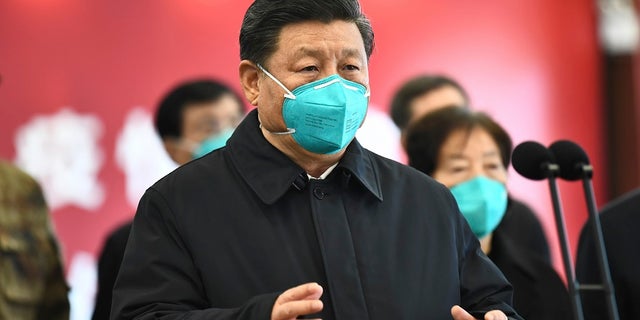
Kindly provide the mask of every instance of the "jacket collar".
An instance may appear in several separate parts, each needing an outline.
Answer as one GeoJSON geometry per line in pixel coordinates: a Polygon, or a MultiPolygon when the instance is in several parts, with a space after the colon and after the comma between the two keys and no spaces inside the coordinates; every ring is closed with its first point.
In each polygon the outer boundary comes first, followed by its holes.
{"type": "MultiPolygon", "coordinates": [[[[307,175],[305,171],[267,141],[259,128],[258,115],[257,109],[253,109],[245,118],[236,129],[229,140],[226,148],[230,155],[231,161],[245,181],[265,204],[273,204],[292,187],[300,189],[306,185],[307,175]]],[[[332,171],[331,175],[343,170],[350,176],[355,177],[360,184],[381,201],[383,200],[377,168],[371,158],[371,153],[367,151],[354,139],[347,149],[337,168],[332,171]]]]}

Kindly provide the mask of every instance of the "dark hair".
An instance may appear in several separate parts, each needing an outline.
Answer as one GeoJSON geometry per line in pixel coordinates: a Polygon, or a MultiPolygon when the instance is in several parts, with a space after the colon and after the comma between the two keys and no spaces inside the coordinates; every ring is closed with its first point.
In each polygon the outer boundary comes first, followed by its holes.
{"type": "Polygon", "coordinates": [[[240,46],[240,58],[264,65],[266,61],[276,50],[280,33],[284,26],[298,22],[311,21],[320,21],[326,23],[336,20],[342,20],[355,23],[358,28],[363,39],[367,58],[371,55],[374,45],[374,35],[369,19],[362,13],[358,0],[256,0],[251,4],[246,13],[243,20],[239,38],[240,46]]]}
{"type": "Polygon", "coordinates": [[[512,148],[512,141],[508,133],[488,115],[482,112],[475,112],[467,108],[462,108],[455,106],[450,106],[428,113],[415,122],[411,124],[407,130],[406,143],[406,149],[409,161],[409,165],[431,176],[438,164],[440,149],[447,139],[457,130],[464,130],[469,133],[476,128],[480,128],[486,131],[492,138],[499,148],[502,162],[506,169],[509,165],[512,148]]]}
{"type": "Polygon", "coordinates": [[[183,116],[184,110],[192,104],[214,102],[226,95],[231,95],[237,100],[238,104],[239,112],[243,114],[245,106],[240,97],[235,91],[221,82],[210,79],[197,79],[180,83],[169,91],[162,99],[157,108],[155,116],[155,127],[158,133],[163,139],[169,137],[180,137],[182,133],[183,116]]]}
{"type": "Polygon", "coordinates": [[[451,78],[441,75],[422,75],[413,78],[404,83],[396,92],[393,97],[390,108],[390,115],[396,126],[402,130],[406,128],[411,117],[411,103],[415,98],[447,86],[450,86],[458,90],[468,104],[469,99],[467,93],[462,86],[451,78]]]}

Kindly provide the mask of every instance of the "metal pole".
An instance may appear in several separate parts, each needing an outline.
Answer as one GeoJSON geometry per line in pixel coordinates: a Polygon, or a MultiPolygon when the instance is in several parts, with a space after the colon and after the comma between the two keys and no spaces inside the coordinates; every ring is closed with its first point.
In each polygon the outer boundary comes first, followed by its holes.
{"type": "Polygon", "coordinates": [[[571,298],[572,308],[574,312],[574,319],[578,320],[582,320],[584,319],[580,296],[575,279],[573,271],[574,270],[569,249],[564,218],[559,198],[559,192],[556,181],[556,175],[558,171],[558,166],[554,164],[550,164],[547,171],[553,206],[556,223],[557,232],[562,252],[564,268],[568,284],[569,292],[571,298]]]}
{"type": "MultiPolygon", "coordinates": [[[[603,282],[602,288],[606,295],[606,300],[610,318],[612,320],[618,320],[619,318],[616,301],[614,293],[614,289],[610,274],[609,266],[600,223],[599,216],[595,203],[593,188],[591,180],[592,172],[592,165],[583,165],[583,171],[584,175],[582,179],[584,192],[589,215],[592,221],[591,229],[595,242],[598,261],[600,269],[601,278],[603,282]]],[[[590,286],[586,285],[581,285],[580,287],[588,290],[590,286]]]]}

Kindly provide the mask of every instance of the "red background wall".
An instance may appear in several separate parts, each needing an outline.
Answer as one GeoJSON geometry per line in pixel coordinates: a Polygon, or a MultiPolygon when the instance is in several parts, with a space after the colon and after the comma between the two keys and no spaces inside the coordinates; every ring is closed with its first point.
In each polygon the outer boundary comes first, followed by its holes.
{"type": "MultiPolygon", "coordinates": [[[[103,123],[99,146],[104,156],[98,177],[105,188],[105,199],[98,208],[90,210],[71,205],[56,208],[52,214],[68,265],[77,252],[97,253],[107,232],[132,216],[135,208],[127,203],[124,188],[124,174],[115,163],[115,141],[122,128],[125,116],[133,107],[141,107],[152,112],[159,96],[179,80],[195,76],[208,75],[224,80],[240,91],[237,68],[239,60],[237,39],[243,14],[250,0],[143,0],[139,1],[23,0],[3,0],[0,6],[0,157],[12,160],[16,157],[16,130],[38,115],[52,115],[66,106],[79,113],[94,115],[103,123]]],[[[363,0],[362,4],[376,31],[376,48],[370,62],[373,107],[386,111],[394,89],[408,77],[424,72],[441,72],[456,78],[469,91],[474,107],[490,112],[510,133],[516,144],[525,140],[535,140],[547,144],[559,139],[569,139],[577,142],[587,151],[595,168],[595,190],[599,205],[605,202],[604,146],[600,80],[601,76],[600,55],[596,34],[596,12],[590,0],[490,1],[363,0]]],[[[534,207],[544,224],[557,263],[560,259],[548,189],[545,183],[528,181],[511,170],[509,183],[513,194],[534,207]]],[[[571,245],[574,249],[586,212],[580,184],[560,183],[571,245]]]]}

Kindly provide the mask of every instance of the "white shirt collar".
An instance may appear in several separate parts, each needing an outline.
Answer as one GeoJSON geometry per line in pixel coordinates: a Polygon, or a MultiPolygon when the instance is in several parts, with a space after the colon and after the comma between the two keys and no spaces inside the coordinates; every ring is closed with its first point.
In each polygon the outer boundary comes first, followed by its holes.
{"type": "Polygon", "coordinates": [[[326,178],[333,170],[338,164],[339,163],[335,163],[335,164],[331,166],[322,174],[318,177],[313,177],[307,173],[309,180],[314,179],[318,180],[322,180],[326,178]]]}

